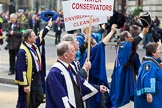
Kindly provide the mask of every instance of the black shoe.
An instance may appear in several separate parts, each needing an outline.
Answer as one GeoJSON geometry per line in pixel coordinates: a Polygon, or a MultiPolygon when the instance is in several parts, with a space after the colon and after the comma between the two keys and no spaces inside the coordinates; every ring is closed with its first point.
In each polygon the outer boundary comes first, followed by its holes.
{"type": "Polygon", "coordinates": [[[14,75],[14,72],[11,72],[7,75],[14,75]]]}

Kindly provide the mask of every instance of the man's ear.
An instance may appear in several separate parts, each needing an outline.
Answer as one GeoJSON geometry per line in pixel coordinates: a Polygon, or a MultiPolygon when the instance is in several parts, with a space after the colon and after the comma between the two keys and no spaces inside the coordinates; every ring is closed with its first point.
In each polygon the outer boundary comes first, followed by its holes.
{"type": "Polygon", "coordinates": [[[32,39],[29,37],[28,36],[27,41],[30,41],[32,39]]]}
{"type": "Polygon", "coordinates": [[[153,58],[155,55],[155,53],[152,53],[153,58]]]}
{"type": "Polygon", "coordinates": [[[64,58],[67,59],[68,57],[67,53],[64,53],[64,58]]]}
{"type": "Polygon", "coordinates": [[[126,36],[124,40],[127,41],[127,37],[126,36]]]}

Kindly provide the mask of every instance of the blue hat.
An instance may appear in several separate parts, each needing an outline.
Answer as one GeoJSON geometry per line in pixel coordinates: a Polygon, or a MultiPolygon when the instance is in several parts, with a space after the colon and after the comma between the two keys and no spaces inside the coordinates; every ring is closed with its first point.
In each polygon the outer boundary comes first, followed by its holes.
{"type": "Polygon", "coordinates": [[[92,32],[91,37],[95,39],[98,44],[102,39],[102,33],[98,32],[94,32],[96,33],[93,33],[92,32]]]}
{"type": "Polygon", "coordinates": [[[42,19],[47,22],[51,19],[49,18],[52,18],[52,21],[56,20],[59,15],[58,14],[58,13],[50,11],[44,11],[46,12],[41,12],[41,15],[40,13],[41,19],[42,19]]]}
{"type": "Polygon", "coordinates": [[[79,46],[83,44],[85,39],[85,38],[84,34],[80,33],[79,34],[78,33],[76,37],[78,42],[79,42],[79,46]]]}

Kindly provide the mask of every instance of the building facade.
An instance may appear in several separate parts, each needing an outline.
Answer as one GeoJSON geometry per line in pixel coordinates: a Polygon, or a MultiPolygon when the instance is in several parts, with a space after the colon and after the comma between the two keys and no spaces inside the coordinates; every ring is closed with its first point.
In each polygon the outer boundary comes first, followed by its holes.
{"type": "Polygon", "coordinates": [[[162,7],[161,9],[162,5],[162,0],[127,0],[126,2],[127,6],[126,4],[127,10],[127,12],[132,14],[135,8],[135,7],[140,6],[142,6],[140,7],[144,10],[142,11],[149,11],[152,17],[158,16],[160,20],[161,19],[162,21],[162,7]]]}
{"type": "Polygon", "coordinates": [[[151,14],[151,16],[154,16],[152,17],[157,16],[162,20],[162,0],[144,0],[143,3],[143,10],[145,11],[149,11],[151,14]]]}
{"type": "MultiPolygon", "coordinates": [[[[137,6],[142,6],[140,7],[144,10],[142,11],[148,11],[150,12],[152,16],[158,16],[161,20],[162,18],[162,0],[114,0],[114,9],[122,13],[127,13],[132,14],[134,10],[137,6]]],[[[0,0],[0,4],[3,4],[4,6],[4,11],[7,11],[8,9],[8,5],[9,5],[11,1],[14,1],[15,6],[16,10],[22,9],[26,10],[26,9],[30,10],[34,10],[38,9],[39,11],[46,10],[58,10],[62,9],[62,1],[66,1],[67,0],[0,0]]]]}

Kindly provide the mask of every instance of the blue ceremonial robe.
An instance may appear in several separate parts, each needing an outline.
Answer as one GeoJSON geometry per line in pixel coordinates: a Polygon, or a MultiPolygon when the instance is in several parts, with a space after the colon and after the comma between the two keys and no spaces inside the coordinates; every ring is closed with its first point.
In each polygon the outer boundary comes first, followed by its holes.
{"type": "Polygon", "coordinates": [[[113,72],[112,77],[111,87],[110,91],[110,95],[111,101],[113,105],[113,107],[120,107],[130,102],[130,98],[134,96],[134,77],[133,73],[134,69],[133,68],[133,64],[134,64],[138,65],[136,66],[138,69],[139,63],[139,59],[137,55],[135,55],[133,59],[134,59],[132,64],[130,65],[126,71],[123,71],[123,67],[127,62],[130,56],[132,49],[132,42],[128,42],[124,41],[122,42],[121,42],[118,48],[117,53],[117,57],[115,63],[113,72]]]}
{"type": "Polygon", "coordinates": [[[16,73],[15,77],[17,78],[14,78],[20,82],[24,82],[24,84],[22,83],[19,84],[18,91],[18,95],[17,106],[15,107],[20,108],[27,108],[27,95],[24,91],[24,85],[27,86],[29,85],[27,81],[28,81],[26,77],[25,79],[23,75],[25,71],[26,74],[27,72],[26,73],[27,68],[27,64],[26,66],[27,63],[26,62],[25,51],[20,49],[17,55],[18,59],[17,57],[16,68],[16,73]],[[20,67],[22,67],[18,69],[20,70],[17,70],[17,67],[20,67]],[[22,60],[21,61],[21,62],[18,61],[22,60]]]}
{"type": "Polygon", "coordinates": [[[45,96],[45,84],[46,70],[46,60],[45,47],[45,41],[43,38],[43,41],[40,47],[39,47],[41,54],[42,64],[41,77],[43,89],[44,94],[45,96]]]}
{"type": "Polygon", "coordinates": [[[160,108],[162,105],[162,68],[161,68],[159,63],[153,58],[152,57],[148,57],[146,56],[147,60],[143,60],[143,61],[139,69],[138,75],[136,83],[135,96],[134,104],[134,108],[160,108]],[[149,93],[151,94],[153,99],[152,103],[148,103],[146,99],[146,94],[149,93]]]}
{"type": "Polygon", "coordinates": [[[130,56],[132,51],[132,46],[134,41],[134,45],[138,45],[142,39],[140,36],[136,36],[138,37],[135,37],[133,42],[129,42],[124,41],[120,43],[120,45],[117,50],[117,57],[115,61],[114,69],[112,74],[112,78],[110,90],[110,97],[113,107],[119,107],[123,106],[128,103],[129,103],[132,98],[133,100],[134,92],[134,77],[136,77],[132,74],[134,74],[134,70],[138,70],[138,69],[140,65],[140,61],[137,53],[135,51],[135,53],[132,59],[133,59],[133,61],[128,68],[124,71],[123,72],[123,68],[127,62],[130,56]]]}
{"type": "MultiPolygon", "coordinates": [[[[85,42],[84,43],[85,39],[85,34],[81,33],[79,34],[78,34],[76,38],[77,38],[77,40],[79,43],[80,50],[78,50],[76,55],[77,59],[77,61],[78,59],[81,64],[81,68],[83,66],[85,57],[84,57],[86,52],[86,48],[85,47],[83,48],[84,45],[83,45],[85,42]]],[[[101,42],[102,38],[102,33],[105,31],[102,29],[98,31],[91,34],[91,37],[95,39],[97,43],[101,42]]]]}
{"type": "MultiPolygon", "coordinates": [[[[56,62],[51,69],[47,77],[46,82],[46,108],[76,108],[76,106],[74,90],[73,84],[68,71],[61,63],[57,62],[56,62]]],[[[81,91],[80,95],[82,96],[83,101],[89,98],[95,94],[97,93],[97,89],[96,89],[92,86],[85,80],[83,78],[79,77],[80,87],[81,87],[81,91]]],[[[72,64],[71,66],[75,71],[75,68],[72,64]]]]}
{"type": "MultiPolygon", "coordinates": [[[[104,85],[108,87],[109,88],[106,72],[105,51],[105,44],[102,42],[99,43],[95,46],[90,49],[90,53],[91,69],[89,71],[89,82],[92,84],[100,85],[104,85]]],[[[93,108],[97,108],[100,104],[102,100],[102,93],[98,93],[97,95],[93,96],[94,97],[90,99],[90,107],[93,108]]],[[[111,106],[111,104],[109,100],[109,96],[108,95],[108,100],[106,100],[106,103],[107,107],[111,106]]],[[[87,53],[85,53],[84,57],[84,61],[82,62],[83,64],[87,56],[87,53]]]]}
{"type": "Polygon", "coordinates": [[[49,27],[45,27],[44,29],[40,31],[38,38],[36,40],[36,44],[40,51],[41,55],[42,65],[41,75],[42,85],[44,94],[45,96],[45,84],[46,70],[46,61],[45,46],[45,40],[44,39],[48,32],[50,28],[49,27]]]}
{"type": "Polygon", "coordinates": [[[92,37],[96,40],[97,43],[101,42],[102,38],[102,32],[100,31],[94,33],[92,33],[91,36],[92,37]]]}
{"type": "MultiPolygon", "coordinates": [[[[17,55],[16,68],[16,70],[15,83],[18,84],[18,97],[17,106],[15,107],[20,108],[30,108],[28,107],[33,104],[30,102],[31,98],[30,97],[30,93],[26,93],[24,92],[24,88],[25,86],[29,86],[31,90],[37,91],[39,92],[41,90],[43,89],[38,87],[42,87],[42,84],[40,80],[35,78],[34,76],[33,78],[33,75],[37,74],[38,77],[36,78],[39,78],[39,74],[41,73],[37,72],[36,74],[37,69],[36,70],[36,66],[33,55],[32,54],[30,51],[30,48],[23,42],[21,45],[17,55]],[[36,80],[37,82],[37,83],[35,82],[36,80]],[[35,80],[32,80],[33,79],[35,80]]],[[[41,63],[41,59],[40,54],[38,48],[36,48],[36,53],[38,57],[39,61],[40,59],[40,65],[41,63]]]]}
{"type": "MultiPolygon", "coordinates": [[[[26,101],[27,103],[26,97],[26,93],[24,91],[24,86],[30,86],[28,79],[28,74],[27,70],[29,65],[27,62],[30,60],[31,62],[32,64],[30,66],[31,68],[34,64],[34,63],[32,59],[27,57],[27,55],[24,49],[20,47],[20,49],[17,55],[16,68],[16,73],[15,84],[16,82],[19,86],[19,91],[18,89],[19,94],[18,101],[17,105],[19,105],[18,108],[27,108],[27,104],[26,101]],[[29,60],[25,60],[28,59],[29,59],[29,60]]],[[[36,40],[36,44],[35,44],[38,48],[41,45],[42,41],[48,32],[49,30],[47,27],[42,30],[41,31],[39,36],[36,40]]],[[[42,81],[43,90],[45,87],[45,77],[44,64],[43,65],[42,63],[44,63],[44,59],[43,59],[41,63],[41,64],[42,66],[41,75],[43,80],[42,81]]],[[[27,50],[29,50],[28,46],[27,48],[26,46],[27,50]]],[[[37,53],[41,54],[40,53],[39,50],[37,53]]],[[[40,55],[40,61],[42,57],[40,55]]],[[[31,71],[33,70],[28,70],[31,71]]]]}

